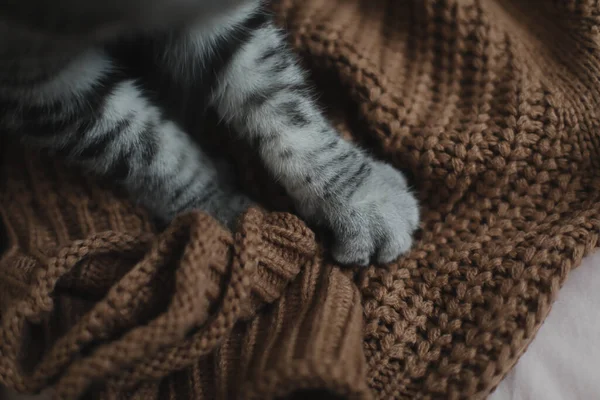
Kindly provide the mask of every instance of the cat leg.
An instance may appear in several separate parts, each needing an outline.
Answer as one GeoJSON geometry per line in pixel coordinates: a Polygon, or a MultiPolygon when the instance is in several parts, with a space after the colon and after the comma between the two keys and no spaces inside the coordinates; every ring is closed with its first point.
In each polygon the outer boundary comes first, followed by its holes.
{"type": "Polygon", "coordinates": [[[112,58],[100,50],[91,50],[78,57],[61,72],[45,81],[24,87],[0,88],[0,101],[3,111],[0,121],[0,129],[25,142],[60,154],[73,166],[121,184],[137,202],[146,207],[165,223],[181,212],[193,209],[201,209],[210,213],[227,225],[232,226],[238,215],[250,205],[250,201],[244,196],[233,191],[223,179],[213,162],[175,122],[166,117],[161,108],[151,100],[137,81],[124,75],[112,58]]]}
{"type": "Polygon", "coordinates": [[[308,85],[304,71],[299,67],[296,57],[288,47],[281,31],[266,19],[243,41],[222,74],[213,96],[213,103],[220,116],[231,123],[239,133],[249,140],[257,143],[262,160],[270,171],[284,186],[295,201],[300,213],[306,218],[329,227],[334,235],[333,257],[340,263],[366,265],[373,259],[383,263],[392,261],[411,248],[413,234],[419,224],[419,206],[402,173],[386,163],[377,161],[356,146],[342,139],[322,114],[314,100],[314,94],[308,85]]]}

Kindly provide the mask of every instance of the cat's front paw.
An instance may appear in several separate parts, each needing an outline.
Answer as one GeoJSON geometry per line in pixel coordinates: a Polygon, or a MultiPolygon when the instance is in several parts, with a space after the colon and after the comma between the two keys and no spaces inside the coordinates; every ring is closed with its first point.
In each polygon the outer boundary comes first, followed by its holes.
{"type": "Polygon", "coordinates": [[[379,263],[389,263],[408,251],[412,245],[412,237],[419,224],[419,213],[418,202],[409,189],[401,172],[386,164],[374,161],[370,175],[350,198],[326,205],[324,209],[326,213],[325,218],[334,235],[333,256],[337,262],[348,265],[367,265],[373,260],[379,263]]]}

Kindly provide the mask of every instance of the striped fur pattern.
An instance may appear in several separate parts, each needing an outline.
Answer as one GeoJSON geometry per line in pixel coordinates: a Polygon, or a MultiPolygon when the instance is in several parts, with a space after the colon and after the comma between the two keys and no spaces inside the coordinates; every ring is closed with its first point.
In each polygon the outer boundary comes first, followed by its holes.
{"type": "MultiPolygon", "coordinates": [[[[343,140],[326,120],[313,100],[313,92],[282,32],[275,27],[259,0],[228,0],[216,2],[202,0],[149,0],[141,7],[164,10],[164,18],[134,19],[126,5],[139,0],[124,0],[114,3],[105,0],[119,20],[132,23],[121,25],[90,19],[91,33],[82,27],[54,29],[52,24],[30,23],[9,6],[0,6],[0,34],[14,32],[12,41],[0,38],[0,129],[14,138],[59,154],[75,166],[123,185],[136,200],[165,222],[189,209],[203,209],[231,226],[251,202],[244,194],[237,192],[216,162],[191,139],[184,117],[175,108],[197,115],[211,109],[243,138],[255,144],[265,165],[275,178],[282,183],[306,219],[330,228],[334,235],[333,255],[340,263],[365,265],[374,258],[381,263],[391,261],[410,248],[411,238],[419,219],[418,205],[402,174],[390,166],[375,160],[355,146],[343,140]]],[[[78,2],[73,3],[78,16],[87,15],[78,2]]]]}

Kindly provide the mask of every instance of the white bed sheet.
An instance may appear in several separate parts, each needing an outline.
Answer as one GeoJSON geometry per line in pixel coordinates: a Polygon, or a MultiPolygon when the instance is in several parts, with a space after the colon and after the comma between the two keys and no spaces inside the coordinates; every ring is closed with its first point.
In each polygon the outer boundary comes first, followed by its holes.
{"type": "MultiPolygon", "coordinates": [[[[488,400],[600,400],[600,251],[584,260],[583,264],[572,272],[568,278],[545,322],[528,349],[505,379],[488,400]]],[[[48,396],[19,396],[12,394],[3,394],[0,387],[0,400],[47,400],[48,396]]]]}
{"type": "Polygon", "coordinates": [[[571,272],[557,298],[545,322],[539,330],[536,337],[513,369],[488,399],[493,400],[600,400],[600,251],[585,258],[581,266],[571,272]]]}

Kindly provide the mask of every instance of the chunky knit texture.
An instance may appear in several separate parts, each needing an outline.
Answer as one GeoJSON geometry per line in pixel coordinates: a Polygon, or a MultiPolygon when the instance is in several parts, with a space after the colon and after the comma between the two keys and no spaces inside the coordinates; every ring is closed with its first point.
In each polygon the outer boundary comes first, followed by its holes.
{"type": "MultiPolygon", "coordinates": [[[[157,232],[143,213],[109,190],[78,177],[56,163],[5,145],[3,150],[0,207],[9,246],[0,262],[0,383],[22,392],[35,392],[52,385],[59,399],[267,399],[321,394],[323,398],[390,399],[485,397],[499,382],[530,343],[570,270],[597,245],[600,208],[600,119],[599,5],[589,0],[279,0],[273,8],[325,94],[322,100],[343,133],[410,174],[423,206],[422,230],[411,253],[391,265],[354,271],[330,264],[325,243],[292,214],[252,209],[242,219],[234,235],[203,213],[182,216],[163,232],[157,232]]],[[[269,187],[256,165],[239,159],[247,187],[269,187]]],[[[276,207],[284,203],[276,188],[260,190],[276,207]]]]}

